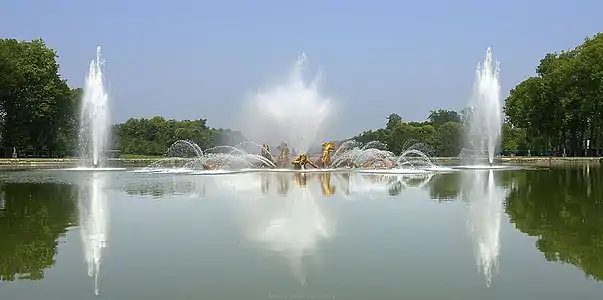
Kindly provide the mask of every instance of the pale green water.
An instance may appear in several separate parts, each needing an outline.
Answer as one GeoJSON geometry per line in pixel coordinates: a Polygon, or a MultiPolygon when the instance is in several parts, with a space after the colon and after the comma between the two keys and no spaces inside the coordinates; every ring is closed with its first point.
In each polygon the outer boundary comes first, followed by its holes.
{"type": "Polygon", "coordinates": [[[534,170],[480,172],[468,170],[429,176],[382,176],[351,174],[312,175],[303,180],[290,173],[207,176],[106,172],[95,175],[88,172],[47,171],[1,173],[0,191],[0,299],[372,299],[600,299],[603,294],[603,183],[603,172],[598,168],[534,170]],[[100,296],[95,296],[94,278],[88,276],[85,249],[94,250],[90,234],[82,235],[82,227],[92,233],[106,227],[106,246],[103,250],[98,283],[100,296]],[[101,200],[106,199],[105,216],[78,211],[78,205],[85,208],[94,200],[101,200]],[[487,288],[484,267],[478,267],[478,260],[492,268],[491,283],[487,288]],[[81,226],[87,218],[97,219],[97,227],[81,226]]]}

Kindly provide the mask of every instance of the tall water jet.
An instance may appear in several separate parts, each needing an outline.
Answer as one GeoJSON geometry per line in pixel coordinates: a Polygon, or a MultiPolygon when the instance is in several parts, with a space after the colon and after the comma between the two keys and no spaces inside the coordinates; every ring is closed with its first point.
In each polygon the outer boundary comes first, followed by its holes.
{"type": "Polygon", "coordinates": [[[486,152],[489,164],[493,164],[495,154],[500,142],[501,130],[503,119],[499,80],[499,62],[493,61],[491,48],[487,47],[486,56],[483,62],[478,64],[476,71],[473,93],[470,103],[470,113],[467,120],[468,126],[465,142],[468,149],[473,152],[478,152],[480,155],[486,152]]]}
{"type": "Polygon", "coordinates": [[[251,98],[245,111],[243,132],[246,137],[253,140],[276,144],[282,141],[286,141],[290,147],[300,153],[306,153],[316,138],[324,123],[330,118],[333,110],[331,99],[323,96],[318,92],[318,85],[320,81],[320,76],[316,76],[309,84],[304,81],[303,75],[307,60],[304,52],[298,58],[286,82],[257,93],[251,98]]]}
{"type": "Polygon", "coordinates": [[[91,178],[87,178],[80,188],[78,200],[81,236],[84,250],[85,258],[88,268],[88,275],[93,278],[95,295],[99,295],[99,287],[98,283],[100,267],[102,258],[102,252],[106,245],[107,238],[108,216],[108,209],[105,189],[106,179],[105,174],[94,173],[91,178]]]}
{"type": "Polygon", "coordinates": [[[87,74],[80,110],[79,138],[80,156],[85,159],[81,167],[90,166],[98,167],[102,166],[104,153],[107,149],[109,133],[110,133],[110,120],[108,104],[108,96],[105,90],[103,72],[104,60],[101,59],[101,47],[98,46],[96,52],[96,60],[90,61],[88,76],[87,74]]]}

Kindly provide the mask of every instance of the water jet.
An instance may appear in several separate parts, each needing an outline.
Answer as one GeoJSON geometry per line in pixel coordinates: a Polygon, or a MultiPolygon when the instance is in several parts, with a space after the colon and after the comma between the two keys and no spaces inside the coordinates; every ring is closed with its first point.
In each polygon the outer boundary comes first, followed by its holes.
{"type": "Polygon", "coordinates": [[[285,140],[290,148],[300,153],[306,153],[327,121],[331,118],[334,111],[331,99],[319,93],[318,87],[321,77],[317,76],[308,84],[303,77],[307,61],[306,55],[302,52],[298,57],[287,80],[283,83],[258,92],[252,96],[244,110],[244,127],[243,134],[250,139],[275,145],[285,140]]]}
{"type": "Polygon", "coordinates": [[[494,157],[500,142],[502,122],[503,122],[502,106],[500,94],[499,73],[499,62],[493,61],[491,48],[489,46],[486,51],[486,56],[483,62],[477,64],[473,93],[470,102],[468,120],[464,120],[468,124],[465,139],[465,149],[463,149],[462,156],[474,159],[486,157],[490,166],[494,164],[494,157]]]}
{"type": "Polygon", "coordinates": [[[96,59],[90,62],[88,74],[86,78],[83,96],[81,100],[78,141],[79,143],[80,156],[83,160],[78,167],[86,167],[91,166],[95,168],[104,166],[104,157],[108,144],[108,139],[110,132],[110,122],[108,96],[105,89],[103,71],[104,61],[101,57],[101,48],[99,45],[96,50],[96,59]]]}

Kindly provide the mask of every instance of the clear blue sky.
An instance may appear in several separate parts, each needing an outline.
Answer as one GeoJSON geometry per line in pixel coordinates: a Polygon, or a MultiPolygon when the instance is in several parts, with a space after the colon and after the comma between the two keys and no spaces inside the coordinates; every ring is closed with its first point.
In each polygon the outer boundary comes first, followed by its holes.
{"type": "Polygon", "coordinates": [[[237,110],[248,94],[278,77],[285,76],[302,48],[307,53],[311,68],[321,70],[325,74],[324,92],[338,99],[340,109],[337,127],[331,130],[333,137],[344,137],[366,129],[381,127],[389,113],[398,112],[405,120],[422,120],[434,108],[457,109],[464,107],[470,95],[476,63],[484,57],[486,46],[492,46],[495,59],[500,60],[503,97],[516,84],[526,77],[534,74],[534,68],[545,53],[573,47],[603,28],[603,0],[564,1],[552,0],[466,1],[226,1],[149,1],[135,0],[77,1],[5,0],[0,3],[0,36],[27,40],[40,37],[59,52],[62,74],[72,86],[82,86],[89,62],[94,57],[96,44],[101,45],[107,62],[107,75],[113,100],[113,120],[117,122],[133,117],[160,115],[173,118],[207,118],[211,127],[236,127],[237,110]]]}

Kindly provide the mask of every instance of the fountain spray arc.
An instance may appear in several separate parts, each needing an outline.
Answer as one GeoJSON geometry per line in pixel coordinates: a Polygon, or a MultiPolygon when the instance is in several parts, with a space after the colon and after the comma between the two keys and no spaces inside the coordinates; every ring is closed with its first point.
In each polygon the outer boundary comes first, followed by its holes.
{"type": "Polygon", "coordinates": [[[245,136],[254,140],[259,140],[275,144],[285,141],[299,153],[306,153],[317,137],[319,132],[332,115],[333,109],[331,99],[319,94],[318,87],[321,76],[316,76],[309,84],[304,81],[304,69],[307,64],[307,56],[302,52],[299,56],[288,79],[284,84],[278,85],[257,93],[253,96],[245,112],[245,136]]]}
{"type": "Polygon", "coordinates": [[[485,60],[477,66],[473,94],[470,104],[470,113],[468,121],[469,129],[465,138],[466,147],[472,151],[487,152],[488,161],[491,166],[493,163],[495,154],[500,142],[502,122],[503,122],[502,107],[500,92],[499,75],[499,62],[493,61],[491,48],[487,47],[485,60]]]}
{"type": "Polygon", "coordinates": [[[91,165],[94,167],[100,167],[104,164],[103,157],[104,153],[107,149],[110,130],[110,119],[108,103],[108,96],[105,89],[103,72],[104,60],[101,59],[101,48],[99,45],[96,50],[96,60],[90,61],[89,71],[86,79],[84,91],[80,109],[79,139],[80,155],[84,160],[82,167],[86,167],[91,165]]]}

